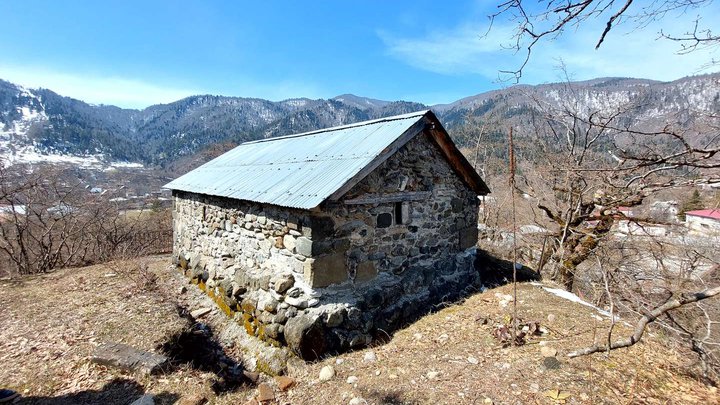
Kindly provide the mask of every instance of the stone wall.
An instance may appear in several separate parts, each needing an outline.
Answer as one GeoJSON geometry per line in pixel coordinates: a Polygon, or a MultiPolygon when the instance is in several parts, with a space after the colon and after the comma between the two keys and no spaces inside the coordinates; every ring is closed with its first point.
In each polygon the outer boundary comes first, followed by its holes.
{"type": "MultiPolygon", "coordinates": [[[[328,215],[327,221],[333,221],[333,227],[325,226],[316,230],[313,239],[316,253],[326,253],[322,246],[332,245],[340,248],[329,249],[334,253],[344,255],[344,260],[332,260],[346,265],[344,271],[352,281],[361,282],[372,280],[378,273],[387,272],[401,274],[410,268],[448,269],[455,254],[477,244],[478,196],[458,178],[439,150],[429,138],[422,134],[412,140],[358,184],[339,203],[326,203],[321,210],[328,215]],[[407,201],[378,204],[349,204],[342,202],[364,196],[429,192],[429,197],[419,201],[407,201]]],[[[335,277],[330,277],[335,282],[344,281],[341,270],[335,277]]]]}
{"type": "Polygon", "coordinates": [[[203,269],[214,273],[210,279],[221,279],[232,278],[241,269],[249,279],[261,278],[271,274],[290,272],[302,275],[307,264],[307,258],[311,256],[310,245],[311,228],[302,226],[303,221],[309,223],[304,211],[264,205],[231,199],[180,192],[175,192],[173,225],[174,229],[174,253],[177,258],[180,253],[187,254],[198,262],[193,264],[193,269],[203,269]]]}
{"type": "Polygon", "coordinates": [[[244,326],[247,332],[272,345],[287,345],[301,357],[311,359],[323,354],[359,347],[370,343],[378,331],[392,331],[432,309],[435,304],[456,299],[478,288],[479,279],[474,267],[474,249],[477,239],[477,197],[454,173],[430,139],[421,133],[351,190],[341,201],[324,203],[318,210],[304,211],[175,191],[175,234],[174,255],[185,274],[210,295],[226,313],[244,326]],[[421,201],[402,201],[377,204],[346,204],[347,200],[370,196],[404,193],[427,196],[421,201]]]}

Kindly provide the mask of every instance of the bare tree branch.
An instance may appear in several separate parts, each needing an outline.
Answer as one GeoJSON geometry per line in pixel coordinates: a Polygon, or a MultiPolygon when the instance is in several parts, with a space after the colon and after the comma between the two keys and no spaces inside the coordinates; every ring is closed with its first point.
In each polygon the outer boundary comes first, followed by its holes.
{"type": "Polygon", "coordinates": [[[717,296],[720,292],[720,285],[703,291],[681,295],[670,299],[662,305],[654,309],[647,314],[641,317],[636,326],[633,335],[628,338],[613,342],[610,346],[600,345],[595,345],[584,348],[568,353],[568,357],[575,357],[627,347],[634,345],[641,339],[648,325],[653,322],[662,315],[674,309],[676,309],[688,304],[693,303],[717,296]]]}

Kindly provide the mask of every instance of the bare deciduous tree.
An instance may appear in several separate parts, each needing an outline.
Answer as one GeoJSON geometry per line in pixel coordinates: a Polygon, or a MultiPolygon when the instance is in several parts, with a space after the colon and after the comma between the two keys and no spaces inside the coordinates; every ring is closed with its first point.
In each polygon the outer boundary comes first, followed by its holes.
{"type": "Polygon", "coordinates": [[[519,131],[516,139],[520,152],[517,189],[531,205],[535,224],[546,230],[540,235],[547,243],[540,265],[546,278],[550,278],[569,289],[579,290],[598,304],[607,305],[625,316],[638,318],[636,330],[630,338],[615,340],[611,326],[604,341],[577,351],[573,355],[583,355],[630,346],[639,341],[650,323],[657,323],[698,355],[705,375],[718,370],[718,309],[711,298],[718,296],[720,280],[707,278],[720,263],[716,250],[695,240],[653,235],[652,230],[667,229],[670,224],[641,213],[629,214],[629,207],[639,207],[658,192],[678,187],[718,181],[720,138],[717,116],[695,116],[695,126],[689,130],[669,124],[656,129],[631,119],[629,114],[637,105],[625,105],[609,111],[587,109],[577,102],[569,83],[566,96],[551,103],[529,94],[534,109],[532,123],[519,131]],[[619,225],[627,228],[625,237],[618,234],[619,225]],[[580,276],[581,285],[575,285],[580,276]]]}
{"type": "Polygon", "coordinates": [[[162,240],[170,241],[169,218],[162,218],[162,214],[139,213],[133,216],[127,215],[103,196],[88,193],[77,179],[56,167],[32,168],[15,165],[9,168],[0,163],[0,255],[3,259],[0,272],[12,275],[43,273],[57,268],[101,262],[111,260],[128,251],[156,253],[162,240]]]}
{"type": "Polygon", "coordinates": [[[713,0],[667,0],[644,2],[632,0],[549,0],[544,2],[516,0],[507,0],[498,4],[498,11],[490,16],[491,23],[502,17],[510,20],[516,27],[511,47],[517,52],[524,52],[525,56],[517,70],[503,71],[512,75],[518,80],[522,77],[523,70],[529,61],[534,48],[544,40],[552,40],[564,34],[568,30],[579,30],[592,21],[600,21],[605,23],[597,34],[596,49],[601,47],[606,38],[618,25],[629,24],[635,29],[645,27],[650,23],[683,13],[695,12],[700,13],[705,12],[707,17],[704,21],[699,14],[695,19],[693,25],[678,33],[662,31],[658,33],[658,37],[679,43],[678,53],[683,54],[720,45],[720,35],[713,31],[714,17],[707,15],[707,9],[713,0]]]}

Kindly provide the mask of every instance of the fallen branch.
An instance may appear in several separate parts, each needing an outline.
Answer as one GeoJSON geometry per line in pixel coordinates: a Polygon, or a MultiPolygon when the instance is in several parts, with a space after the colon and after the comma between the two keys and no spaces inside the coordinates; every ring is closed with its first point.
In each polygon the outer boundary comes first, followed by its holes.
{"type": "Polygon", "coordinates": [[[609,348],[603,345],[596,344],[568,353],[568,357],[572,358],[590,354],[628,347],[637,343],[642,337],[648,324],[653,322],[659,317],[667,312],[685,305],[713,297],[720,294],[720,286],[719,286],[699,292],[684,294],[670,299],[662,305],[654,309],[640,319],[637,324],[633,335],[626,339],[616,341],[611,344],[609,348]]]}

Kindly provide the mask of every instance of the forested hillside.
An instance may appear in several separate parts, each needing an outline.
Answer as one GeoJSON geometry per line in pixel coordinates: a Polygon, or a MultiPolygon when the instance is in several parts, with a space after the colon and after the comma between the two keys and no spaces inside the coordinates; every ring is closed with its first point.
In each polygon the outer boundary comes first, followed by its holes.
{"type": "Polygon", "coordinates": [[[276,102],[261,99],[203,95],[189,97],[169,104],[155,105],[141,110],[123,109],[113,106],[88,104],[82,101],[62,96],[48,89],[31,90],[0,80],[0,156],[12,161],[36,160],[43,155],[97,156],[101,160],[125,161],[164,166],[184,157],[192,159],[197,152],[217,144],[231,145],[250,140],[307,131],[431,108],[436,112],[460,146],[473,146],[482,131],[486,142],[501,141],[507,128],[512,125],[529,126],[546,106],[557,107],[561,101],[572,101],[579,111],[593,111],[611,114],[622,110],[625,121],[636,126],[652,126],[667,122],[690,127],[700,115],[720,112],[720,73],[686,78],[667,83],[640,79],[606,78],[580,82],[550,84],[534,86],[518,85],[465,98],[450,104],[427,106],[416,102],[378,100],[345,94],[328,100],[293,99],[276,102]]]}

